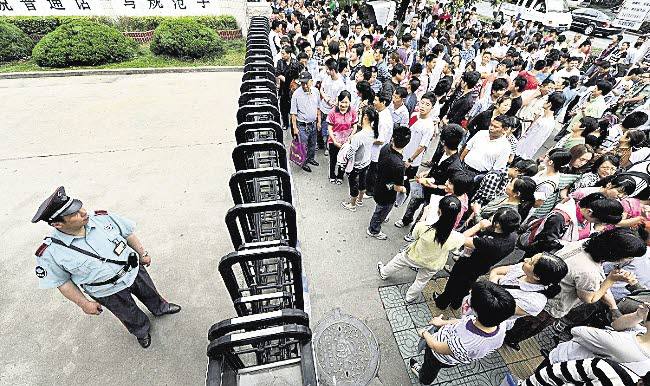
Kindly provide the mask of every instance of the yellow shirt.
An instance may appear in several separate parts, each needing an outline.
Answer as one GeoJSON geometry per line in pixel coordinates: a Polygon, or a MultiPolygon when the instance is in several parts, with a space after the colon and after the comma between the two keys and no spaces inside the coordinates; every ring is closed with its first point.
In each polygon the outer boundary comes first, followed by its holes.
{"type": "Polygon", "coordinates": [[[368,51],[364,51],[361,58],[362,65],[366,67],[370,67],[374,65],[374,53],[372,49],[368,51]]]}
{"type": "Polygon", "coordinates": [[[441,245],[435,240],[436,230],[431,227],[423,222],[419,222],[413,229],[413,237],[416,239],[409,247],[406,254],[408,259],[417,265],[430,270],[437,271],[443,268],[448,258],[449,252],[458,248],[464,244],[465,237],[460,232],[452,231],[445,243],[441,245]]]}

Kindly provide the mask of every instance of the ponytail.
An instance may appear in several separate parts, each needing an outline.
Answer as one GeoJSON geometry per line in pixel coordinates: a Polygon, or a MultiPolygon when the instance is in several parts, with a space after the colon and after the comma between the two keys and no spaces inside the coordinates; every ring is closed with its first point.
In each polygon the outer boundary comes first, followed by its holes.
{"type": "Polygon", "coordinates": [[[369,106],[364,108],[363,113],[363,114],[367,116],[369,120],[373,130],[375,140],[379,138],[379,114],[375,108],[371,106],[369,106]]]}
{"type": "Polygon", "coordinates": [[[454,196],[450,195],[444,197],[440,200],[439,207],[441,214],[437,222],[433,224],[430,229],[436,229],[435,240],[441,245],[445,244],[454,227],[458,215],[461,209],[461,204],[459,199],[454,196]]]}
{"type": "Polygon", "coordinates": [[[543,253],[533,267],[533,272],[540,282],[540,284],[547,286],[544,290],[536,291],[546,296],[547,300],[553,298],[561,292],[560,281],[565,277],[568,272],[568,267],[565,261],[558,256],[548,253],[543,253]]]}

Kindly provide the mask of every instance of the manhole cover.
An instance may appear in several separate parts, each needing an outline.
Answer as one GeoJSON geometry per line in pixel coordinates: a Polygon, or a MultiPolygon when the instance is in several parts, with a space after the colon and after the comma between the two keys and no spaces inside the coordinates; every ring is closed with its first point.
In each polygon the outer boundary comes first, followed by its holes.
{"type": "Polygon", "coordinates": [[[318,324],[313,335],[313,341],[319,380],[321,385],[343,386],[352,385],[367,385],[376,376],[380,357],[378,343],[375,337],[365,324],[358,319],[350,315],[342,314],[340,309],[336,308],[322,320],[318,324]]]}

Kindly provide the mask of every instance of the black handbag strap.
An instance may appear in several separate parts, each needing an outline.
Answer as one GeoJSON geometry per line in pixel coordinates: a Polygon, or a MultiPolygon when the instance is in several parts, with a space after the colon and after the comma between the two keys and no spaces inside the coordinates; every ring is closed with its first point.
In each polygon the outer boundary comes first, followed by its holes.
{"type": "Polygon", "coordinates": [[[45,240],[50,240],[54,243],[73,250],[77,252],[81,253],[99,260],[103,262],[107,262],[118,265],[125,266],[129,265],[129,263],[125,261],[119,261],[102,257],[93,253],[77,247],[72,245],[68,245],[61,241],[55,238],[49,237],[45,240]]]}

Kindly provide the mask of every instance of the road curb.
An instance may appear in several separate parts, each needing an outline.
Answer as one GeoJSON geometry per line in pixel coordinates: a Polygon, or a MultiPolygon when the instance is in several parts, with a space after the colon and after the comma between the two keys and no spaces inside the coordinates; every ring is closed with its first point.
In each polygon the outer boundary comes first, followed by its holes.
{"type": "Polygon", "coordinates": [[[243,72],[243,66],[207,66],[205,67],[179,67],[157,68],[131,68],[121,69],[75,70],[31,72],[0,73],[0,79],[42,78],[51,77],[93,76],[102,75],[125,75],[148,74],[179,73],[217,72],[243,72]]]}

